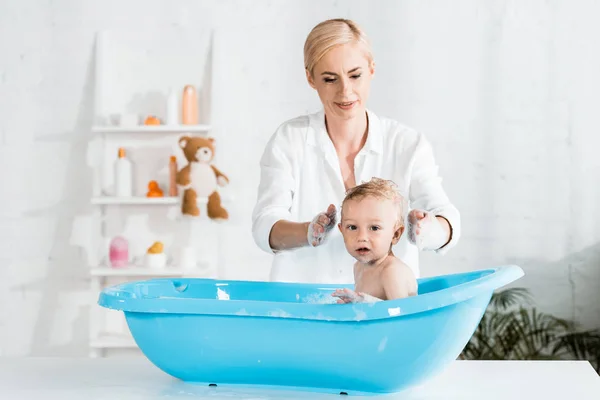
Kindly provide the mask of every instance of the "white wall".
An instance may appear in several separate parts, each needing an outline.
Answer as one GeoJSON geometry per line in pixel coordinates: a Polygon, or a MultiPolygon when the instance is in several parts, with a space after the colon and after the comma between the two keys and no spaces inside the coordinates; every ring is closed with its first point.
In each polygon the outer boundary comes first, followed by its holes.
{"type": "Polygon", "coordinates": [[[302,66],[302,44],[310,28],[322,19],[340,16],[356,19],[372,38],[378,68],[369,106],[378,113],[396,118],[424,132],[434,144],[446,188],[463,215],[463,236],[458,247],[444,257],[424,255],[422,267],[423,276],[482,268],[512,262],[523,266],[527,275],[516,284],[531,287],[541,309],[600,328],[600,197],[600,162],[596,154],[600,141],[596,116],[600,83],[600,30],[594,18],[600,11],[600,5],[593,1],[378,1],[134,1],[0,1],[0,7],[0,355],[87,355],[87,312],[90,301],[87,254],[73,230],[92,215],[94,209],[89,203],[92,171],[85,165],[94,102],[94,35],[98,30],[117,28],[158,29],[172,27],[216,29],[213,113],[219,148],[219,167],[231,176],[231,191],[236,197],[230,223],[220,230],[229,240],[220,248],[223,278],[266,279],[270,258],[255,247],[250,234],[250,218],[258,176],[258,160],[264,144],[281,121],[318,107],[316,96],[305,83],[302,66]]]}

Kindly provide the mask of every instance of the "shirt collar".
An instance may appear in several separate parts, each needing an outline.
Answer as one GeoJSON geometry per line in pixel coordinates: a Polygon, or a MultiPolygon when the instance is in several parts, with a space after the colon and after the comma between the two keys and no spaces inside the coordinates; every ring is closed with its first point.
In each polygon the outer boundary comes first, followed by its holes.
{"type": "MultiPolygon", "coordinates": [[[[332,144],[325,126],[325,117],[324,110],[322,109],[319,111],[309,115],[310,127],[307,133],[307,143],[311,145],[317,146],[324,150],[333,145],[332,144]]],[[[380,154],[383,153],[383,135],[381,122],[375,113],[367,109],[367,113],[369,124],[367,139],[359,154],[364,154],[372,152],[380,154]]]]}

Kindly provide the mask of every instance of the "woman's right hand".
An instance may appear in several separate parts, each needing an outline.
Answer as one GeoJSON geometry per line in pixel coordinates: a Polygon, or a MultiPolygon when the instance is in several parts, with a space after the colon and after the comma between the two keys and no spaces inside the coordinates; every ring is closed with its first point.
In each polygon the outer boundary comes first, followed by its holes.
{"type": "Polygon", "coordinates": [[[336,207],[332,204],[330,204],[326,212],[322,212],[316,215],[309,224],[307,234],[308,243],[314,247],[318,246],[324,243],[328,233],[332,230],[336,223],[336,207]]]}

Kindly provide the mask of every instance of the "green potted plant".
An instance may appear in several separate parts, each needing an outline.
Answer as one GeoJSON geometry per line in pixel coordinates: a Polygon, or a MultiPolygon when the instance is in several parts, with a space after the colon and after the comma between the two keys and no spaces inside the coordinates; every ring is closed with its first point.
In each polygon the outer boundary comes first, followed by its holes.
{"type": "Polygon", "coordinates": [[[529,291],[524,288],[509,288],[493,294],[489,305],[481,321],[468,344],[464,348],[459,358],[464,359],[495,360],[558,360],[571,359],[588,360],[600,374],[600,330],[590,330],[580,331],[573,322],[540,312],[535,308],[529,291]]]}

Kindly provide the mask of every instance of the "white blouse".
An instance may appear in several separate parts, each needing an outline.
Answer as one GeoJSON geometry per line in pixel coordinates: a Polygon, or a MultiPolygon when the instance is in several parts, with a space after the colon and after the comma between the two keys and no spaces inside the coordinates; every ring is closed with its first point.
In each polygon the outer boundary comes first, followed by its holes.
{"type": "MultiPolygon", "coordinates": [[[[252,222],[253,239],[260,248],[274,255],[270,277],[272,281],[344,284],[354,284],[353,269],[354,259],[348,253],[337,225],[339,221],[339,211],[345,192],[339,161],[334,147],[326,131],[324,114],[322,110],[316,113],[302,116],[284,122],[269,139],[260,162],[261,173],[257,199],[253,213],[252,222]],[[334,204],[338,210],[336,225],[330,232],[325,243],[317,247],[308,246],[296,249],[274,252],[269,245],[269,235],[274,224],[281,219],[297,222],[307,222],[320,212],[324,212],[330,204],[334,204]]],[[[448,244],[435,252],[443,254],[456,244],[460,235],[460,215],[443,190],[431,146],[423,135],[393,120],[377,116],[372,111],[367,110],[369,125],[366,143],[355,158],[355,179],[358,184],[376,177],[393,180],[408,201],[409,209],[422,209],[447,218],[452,228],[452,238],[448,244]]],[[[407,240],[406,228],[399,242],[393,249],[394,254],[410,267],[419,277],[419,261],[418,248],[407,240]]]]}

